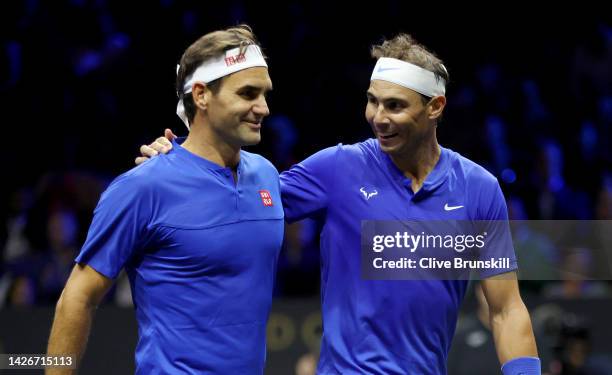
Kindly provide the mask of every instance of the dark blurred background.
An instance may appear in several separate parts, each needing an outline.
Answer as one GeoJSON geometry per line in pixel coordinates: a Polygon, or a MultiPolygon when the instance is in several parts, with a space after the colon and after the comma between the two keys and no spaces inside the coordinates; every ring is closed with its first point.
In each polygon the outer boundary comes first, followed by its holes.
{"type": "MultiPolygon", "coordinates": [[[[24,1],[0,5],[0,94],[4,140],[0,150],[4,170],[0,204],[0,314],[14,322],[27,322],[28,313],[39,311],[48,319],[86,234],[99,195],[114,177],[132,167],[140,145],[153,141],[168,127],[181,136],[187,131],[176,115],[175,67],[183,51],[202,34],[242,22],[251,25],[263,46],[274,86],[269,102],[272,114],[264,123],[262,144],[248,150],[261,153],[283,170],[323,147],[360,141],[371,135],[364,117],[365,95],[374,61],[369,55],[369,46],[400,31],[409,33],[443,59],[452,79],[447,88],[448,106],[438,132],[440,143],[487,167],[499,180],[508,200],[511,218],[523,220],[608,220],[612,218],[612,28],[611,16],[597,5],[536,10],[532,6],[491,4],[473,9],[384,0],[357,5],[322,1],[272,3],[237,1],[217,2],[160,0],[137,4],[110,0],[24,1]]],[[[566,314],[587,299],[603,304],[598,310],[612,312],[610,282],[524,282],[521,289],[534,309],[550,301],[562,301],[564,307],[544,329],[549,373],[596,373],[562,361],[563,334],[589,341],[593,327],[610,326],[595,319],[588,309],[566,314]]],[[[275,290],[281,313],[289,301],[308,306],[289,319],[317,310],[319,283],[318,229],[314,222],[305,221],[288,227],[275,290]]],[[[589,250],[556,248],[527,235],[524,245],[540,256],[593,265],[589,250]]],[[[0,352],[43,352],[49,321],[44,320],[37,345],[13,348],[0,326],[0,352]]],[[[132,305],[127,283],[123,275],[105,301],[109,309],[132,305]]],[[[471,291],[461,316],[475,318],[477,301],[471,291]]],[[[597,342],[583,353],[612,352],[611,347],[597,342]]],[[[269,333],[282,341],[287,326],[281,324],[269,333]]],[[[457,337],[472,328],[461,319],[457,337]]],[[[317,357],[301,357],[302,371],[317,357]]],[[[307,345],[298,350],[317,352],[316,345],[307,345]]],[[[461,375],[458,364],[448,370],[461,375]]]]}

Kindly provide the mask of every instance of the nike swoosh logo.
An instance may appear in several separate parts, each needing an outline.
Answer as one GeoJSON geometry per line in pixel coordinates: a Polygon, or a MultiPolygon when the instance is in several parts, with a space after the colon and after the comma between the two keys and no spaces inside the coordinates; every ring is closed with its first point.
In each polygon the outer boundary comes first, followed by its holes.
{"type": "Polygon", "coordinates": [[[377,72],[380,73],[381,73],[385,71],[393,70],[397,70],[400,68],[396,67],[391,67],[383,68],[382,66],[378,68],[377,72]]]}
{"type": "Polygon", "coordinates": [[[444,207],[445,212],[446,211],[450,211],[462,208],[464,207],[463,205],[455,206],[449,206],[447,202],[444,207]]]}

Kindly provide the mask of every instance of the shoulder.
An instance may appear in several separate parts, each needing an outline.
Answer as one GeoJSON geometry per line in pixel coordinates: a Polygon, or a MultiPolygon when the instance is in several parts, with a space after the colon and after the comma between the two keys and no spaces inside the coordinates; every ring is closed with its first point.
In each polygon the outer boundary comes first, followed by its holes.
{"type": "Polygon", "coordinates": [[[368,139],[362,142],[346,145],[340,144],[337,146],[339,152],[341,152],[343,156],[350,158],[362,158],[366,157],[370,155],[376,155],[378,146],[376,139],[368,139]]]}
{"type": "Polygon", "coordinates": [[[468,201],[473,202],[471,214],[472,218],[479,220],[507,220],[507,211],[504,196],[499,183],[496,177],[480,165],[466,158],[455,152],[451,151],[451,160],[452,170],[458,179],[462,179],[465,192],[468,201]]]}
{"type": "Polygon", "coordinates": [[[257,173],[261,173],[272,174],[278,176],[278,171],[274,165],[267,159],[261,155],[241,150],[241,162],[245,164],[246,168],[253,171],[257,171],[257,173]]]}
{"type": "Polygon", "coordinates": [[[376,139],[368,139],[368,140],[352,144],[346,144],[340,143],[334,146],[328,147],[312,155],[312,157],[321,160],[335,161],[341,158],[343,162],[356,162],[361,160],[365,161],[370,157],[375,157],[377,149],[376,139]]]}
{"type": "Polygon", "coordinates": [[[477,163],[450,149],[445,149],[449,153],[449,157],[452,170],[457,174],[464,178],[467,183],[471,185],[488,186],[497,186],[498,182],[496,177],[483,167],[477,163]]]}
{"type": "Polygon", "coordinates": [[[152,159],[125,172],[115,178],[109,185],[103,194],[103,197],[110,195],[117,195],[125,199],[132,197],[138,197],[149,196],[162,187],[171,175],[171,168],[168,168],[168,158],[164,156],[160,156],[152,159]]]}

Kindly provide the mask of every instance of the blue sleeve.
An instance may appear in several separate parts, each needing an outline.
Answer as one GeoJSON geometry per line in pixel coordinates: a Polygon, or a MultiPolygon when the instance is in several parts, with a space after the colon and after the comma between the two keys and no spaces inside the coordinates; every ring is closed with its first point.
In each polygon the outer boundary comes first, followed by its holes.
{"type": "Polygon", "coordinates": [[[281,193],[285,214],[285,219],[289,222],[296,221],[307,217],[311,218],[325,212],[328,206],[330,198],[330,194],[333,190],[334,176],[336,170],[337,158],[337,153],[340,148],[340,146],[327,148],[318,152],[286,171],[280,174],[280,181],[281,193]]]}
{"type": "Polygon", "coordinates": [[[504,375],[541,375],[541,362],[539,358],[535,357],[519,357],[505,363],[501,368],[504,375]]]}
{"type": "Polygon", "coordinates": [[[517,269],[517,264],[516,257],[513,246],[511,233],[509,225],[507,208],[505,198],[498,182],[492,175],[491,178],[484,179],[478,190],[477,207],[477,220],[481,220],[483,231],[487,233],[485,242],[485,246],[479,253],[479,260],[486,260],[504,258],[509,259],[509,267],[489,269],[480,271],[480,277],[485,278],[512,271],[517,269]]]}
{"type": "Polygon", "coordinates": [[[131,256],[145,245],[149,235],[147,227],[151,217],[151,195],[146,185],[124,175],[114,180],[102,195],[94,212],[94,216],[88,232],[86,240],[76,260],[77,263],[86,264],[102,274],[110,278],[115,278],[131,256]]]}
{"type": "Polygon", "coordinates": [[[484,182],[480,187],[478,196],[479,198],[477,208],[477,215],[479,216],[478,220],[501,220],[508,221],[508,215],[506,201],[500,186],[497,180],[493,179],[494,180],[484,182]]]}

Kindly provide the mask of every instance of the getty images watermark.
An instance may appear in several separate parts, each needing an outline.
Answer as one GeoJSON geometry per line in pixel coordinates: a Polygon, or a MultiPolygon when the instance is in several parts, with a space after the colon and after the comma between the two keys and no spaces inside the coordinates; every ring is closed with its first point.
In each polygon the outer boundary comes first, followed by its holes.
{"type": "Polygon", "coordinates": [[[362,221],[361,266],[363,278],[377,280],[419,280],[436,279],[447,280],[484,278],[516,271],[521,279],[542,280],[561,280],[571,277],[606,280],[612,279],[612,261],[610,239],[601,234],[612,233],[612,221],[585,222],[551,221],[362,221]],[[584,263],[581,269],[576,269],[579,262],[584,263]],[[590,245],[577,245],[585,241],[590,245]]]}
{"type": "MultiPolygon", "coordinates": [[[[474,249],[483,250],[486,243],[487,232],[475,235],[454,235],[427,234],[423,231],[419,234],[412,234],[405,232],[397,232],[393,235],[374,235],[372,250],[378,253],[391,249],[403,249],[412,253],[420,249],[424,251],[432,249],[439,249],[452,250],[458,253],[474,249]]],[[[488,269],[498,269],[503,270],[511,268],[511,256],[483,259],[466,259],[462,256],[457,255],[450,259],[446,259],[428,256],[420,256],[413,259],[404,256],[399,259],[387,260],[380,256],[373,259],[372,266],[377,269],[457,269],[461,270],[488,269]]]]}

